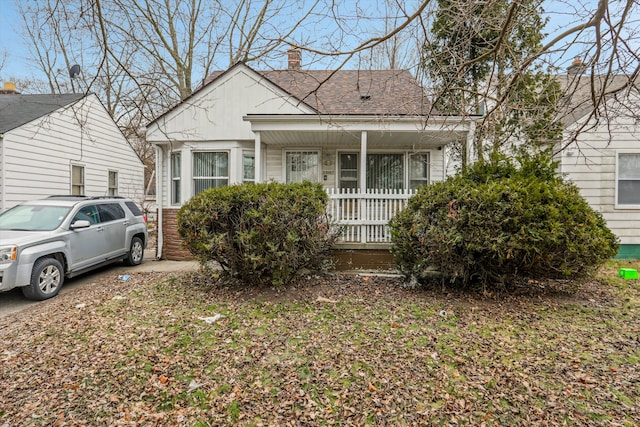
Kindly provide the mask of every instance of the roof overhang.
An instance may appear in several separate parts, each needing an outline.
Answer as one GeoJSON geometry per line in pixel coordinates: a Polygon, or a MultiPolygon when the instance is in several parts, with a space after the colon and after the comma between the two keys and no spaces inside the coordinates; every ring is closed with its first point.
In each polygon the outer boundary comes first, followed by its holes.
{"type": "Polygon", "coordinates": [[[467,138],[468,133],[474,128],[474,119],[455,116],[390,116],[368,115],[278,115],[250,114],[242,117],[244,121],[250,122],[252,131],[260,133],[260,139],[263,144],[343,146],[360,145],[362,131],[367,133],[367,143],[373,147],[412,145],[426,145],[431,146],[442,145],[467,138]]]}

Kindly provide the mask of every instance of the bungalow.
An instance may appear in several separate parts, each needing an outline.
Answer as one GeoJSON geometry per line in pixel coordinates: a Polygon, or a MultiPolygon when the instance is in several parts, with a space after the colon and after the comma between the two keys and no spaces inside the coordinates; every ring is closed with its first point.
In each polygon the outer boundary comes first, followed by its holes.
{"type": "Polygon", "coordinates": [[[175,224],[177,210],[195,194],[207,188],[241,183],[273,181],[291,183],[305,180],[322,183],[330,197],[329,214],[344,227],[341,244],[352,249],[388,247],[389,237],[387,223],[420,185],[443,180],[454,171],[454,164],[447,155],[449,143],[472,139],[474,121],[459,117],[433,115],[423,89],[407,70],[303,70],[300,66],[300,51],[290,49],[288,70],[257,71],[242,62],[210,75],[193,94],[149,124],[146,139],[156,147],[157,202],[159,210],[158,258],[181,259],[189,256],[181,247],[175,224]]]}
{"type": "Polygon", "coordinates": [[[142,201],[144,194],[144,167],[138,156],[95,94],[23,95],[16,93],[14,84],[5,84],[5,89],[0,92],[0,212],[21,202],[61,194],[71,194],[101,196],[106,195],[119,195],[142,201]]]}

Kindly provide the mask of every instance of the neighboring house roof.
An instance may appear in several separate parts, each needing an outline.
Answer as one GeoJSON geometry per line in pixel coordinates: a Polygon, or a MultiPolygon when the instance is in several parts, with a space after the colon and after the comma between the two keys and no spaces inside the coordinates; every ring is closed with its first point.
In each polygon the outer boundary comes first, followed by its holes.
{"type": "Polygon", "coordinates": [[[604,96],[603,101],[619,96],[626,93],[628,87],[632,87],[636,84],[630,81],[630,77],[626,75],[581,75],[568,74],[557,76],[562,89],[565,94],[564,109],[562,112],[562,120],[565,125],[571,125],[592,111],[595,107],[594,102],[599,102],[600,98],[604,96]]]}
{"type": "Polygon", "coordinates": [[[85,94],[71,94],[49,95],[36,94],[32,95],[4,94],[0,96],[0,133],[4,133],[21,126],[31,121],[49,114],[59,109],[74,103],[83,98],[85,94]]]}
{"type": "Polygon", "coordinates": [[[320,114],[339,115],[355,114],[360,115],[386,115],[395,116],[409,115],[418,116],[430,114],[430,104],[423,89],[408,70],[304,70],[298,69],[261,71],[255,70],[241,62],[226,70],[212,72],[190,96],[158,117],[154,122],[174,109],[236,67],[243,66],[262,76],[271,83],[315,110],[320,114]]]}

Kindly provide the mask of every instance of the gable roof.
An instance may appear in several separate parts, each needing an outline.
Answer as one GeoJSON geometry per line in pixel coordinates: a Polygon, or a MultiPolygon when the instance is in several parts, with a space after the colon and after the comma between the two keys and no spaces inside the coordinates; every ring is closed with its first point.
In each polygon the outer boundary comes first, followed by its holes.
{"type": "Polygon", "coordinates": [[[74,103],[83,98],[85,94],[62,94],[58,95],[44,94],[25,95],[11,94],[0,95],[0,134],[19,127],[31,121],[49,114],[59,109],[74,103]]]}
{"type": "MultiPolygon", "coordinates": [[[[429,112],[430,104],[423,89],[408,70],[307,70],[294,69],[290,70],[253,70],[275,85],[314,109],[321,114],[346,115],[350,114],[369,115],[424,115],[429,112]]],[[[227,71],[215,71],[206,78],[199,90],[221,77],[227,71]]]]}
{"type": "Polygon", "coordinates": [[[624,93],[631,88],[635,88],[640,79],[631,81],[632,78],[626,75],[588,75],[584,74],[578,75],[567,74],[557,76],[564,94],[565,93],[564,105],[562,120],[565,126],[570,125],[574,123],[589,113],[594,109],[594,101],[593,96],[597,99],[602,96],[606,100],[620,96],[624,97],[624,93]],[[622,91],[622,95],[618,94],[622,91]]]}

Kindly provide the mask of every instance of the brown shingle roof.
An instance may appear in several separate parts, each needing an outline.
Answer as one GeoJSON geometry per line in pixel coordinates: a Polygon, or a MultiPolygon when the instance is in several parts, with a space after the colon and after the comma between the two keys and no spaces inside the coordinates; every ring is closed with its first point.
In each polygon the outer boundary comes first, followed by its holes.
{"type": "MultiPolygon", "coordinates": [[[[344,115],[348,114],[381,115],[426,115],[429,111],[429,104],[423,89],[409,71],[404,70],[273,70],[271,71],[255,71],[282,89],[323,114],[344,115]]],[[[207,77],[204,84],[208,84],[225,72],[217,71],[207,77]]]]}

